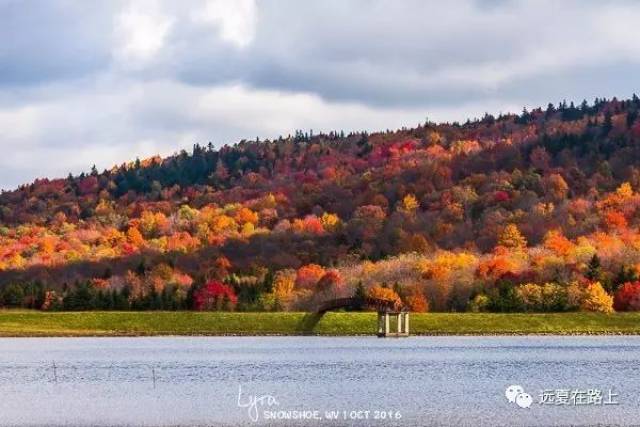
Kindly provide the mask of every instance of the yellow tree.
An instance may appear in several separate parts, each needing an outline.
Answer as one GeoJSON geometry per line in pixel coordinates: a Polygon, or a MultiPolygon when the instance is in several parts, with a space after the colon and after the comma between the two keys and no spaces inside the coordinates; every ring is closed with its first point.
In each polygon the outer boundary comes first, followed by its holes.
{"type": "Polygon", "coordinates": [[[603,288],[599,282],[595,282],[590,284],[585,288],[580,306],[580,309],[584,311],[589,311],[607,313],[613,312],[613,299],[603,288]]]}
{"type": "Polygon", "coordinates": [[[508,224],[500,235],[498,243],[501,246],[512,249],[524,249],[527,245],[527,241],[518,228],[515,224],[508,224]]]}
{"type": "Polygon", "coordinates": [[[325,212],[320,219],[323,226],[325,230],[330,231],[334,230],[338,225],[340,220],[338,216],[334,214],[326,212],[325,212]]]}
{"type": "Polygon", "coordinates": [[[275,295],[281,303],[287,304],[291,299],[295,284],[296,274],[295,270],[280,270],[275,274],[273,284],[273,291],[275,295]]]}
{"type": "Polygon", "coordinates": [[[616,193],[619,197],[623,199],[627,199],[633,196],[634,193],[632,188],[629,182],[624,182],[617,188],[616,193]]]}
{"type": "Polygon", "coordinates": [[[412,194],[408,194],[403,198],[402,203],[401,210],[406,212],[411,213],[418,209],[419,207],[419,203],[415,196],[412,194]]]}
{"type": "Polygon", "coordinates": [[[139,220],[139,229],[145,238],[151,238],[158,237],[166,233],[169,227],[169,222],[165,215],[161,212],[154,213],[149,211],[144,211],[139,220]]]}

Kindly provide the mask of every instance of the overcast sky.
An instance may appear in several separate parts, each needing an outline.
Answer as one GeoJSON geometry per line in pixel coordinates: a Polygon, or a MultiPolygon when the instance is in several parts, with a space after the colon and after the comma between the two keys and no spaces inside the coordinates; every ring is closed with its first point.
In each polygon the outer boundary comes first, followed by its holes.
{"type": "Polygon", "coordinates": [[[290,0],[132,1],[0,0],[0,188],[9,189],[38,177],[62,177],[88,170],[94,162],[101,169],[130,160],[157,154],[167,155],[198,142],[220,145],[244,138],[269,138],[292,133],[297,129],[330,130],[381,130],[415,125],[427,118],[438,121],[461,121],[484,114],[513,111],[563,100],[591,100],[595,97],[630,97],[637,89],[640,55],[640,2],[471,0],[465,1],[308,1],[290,0]]]}

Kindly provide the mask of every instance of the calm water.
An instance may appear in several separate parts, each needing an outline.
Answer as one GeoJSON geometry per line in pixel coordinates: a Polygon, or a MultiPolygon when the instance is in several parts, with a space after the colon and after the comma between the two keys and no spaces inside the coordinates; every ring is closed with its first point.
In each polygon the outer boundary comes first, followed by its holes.
{"type": "Polygon", "coordinates": [[[0,425],[417,425],[548,425],[637,424],[640,420],[640,337],[532,337],[426,337],[402,339],[297,337],[143,338],[88,338],[0,339],[0,425]],[[597,389],[603,393],[603,400],[619,404],[551,405],[539,403],[541,389],[597,389]],[[523,409],[505,399],[505,387],[520,384],[535,400],[529,409],[523,409]],[[238,407],[238,387],[242,386],[241,404],[254,395],[270,395],[272,405],[257,406],[258,422],[252,422],[248,408],[238,407]],[[263,410],[280,417],[302,411],[318,411],[321,420],[265,420],[263,410]],[[374,419],[377,411],[391,411],[392,420],[374,419]],[[337,411],[338,421],[329,420],[325,411],[337,411]]]}

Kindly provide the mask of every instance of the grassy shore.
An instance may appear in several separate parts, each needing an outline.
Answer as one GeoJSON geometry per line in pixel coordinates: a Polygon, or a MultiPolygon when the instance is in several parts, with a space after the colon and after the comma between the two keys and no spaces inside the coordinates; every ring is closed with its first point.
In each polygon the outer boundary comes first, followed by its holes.
{"type": "MultiPolygon", "coordinates": [[[[20,310],[0,310],[0,336],[131,336],[156,335],[374,335],[376,328],[376,313],[360,313],[330,312],[322,317],[305,313],[232,313],[210,312],[44,312],[20,310]]],[[[411,335],[483,335],[506,334],[640,334],[640,313],[618,313],[610,315],[591,313],[517,314],[470,313],[413,313],[410,320],[411,335]]]]}

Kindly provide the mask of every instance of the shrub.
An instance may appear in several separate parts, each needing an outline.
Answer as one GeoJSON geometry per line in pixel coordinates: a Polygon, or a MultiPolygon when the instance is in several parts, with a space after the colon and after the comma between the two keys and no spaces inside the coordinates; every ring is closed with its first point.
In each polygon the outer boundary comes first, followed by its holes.
{"type": "Polygon", "coordinates": [[[483,294],[477,294],[469,304],[469,310],[472,312],[485,312],[490,303],[490,299],[487,295],[483,294]]]}
{"type": "Polygon", "coordinates": [[[568,308],[567,288],[561,285],[554,283],[545,283],[542,287],[542,311],[566,311],[568,308]]]}
{"type": "Polygon", "coordinates": [[[583,300],[585,291],[586,285],[580,283],[576,281],[569,283],[566,290],[567,292],[567,306],[569,310],[578,310],[583,300]]]}
{"type": "Polygon", "coordinates": [[[530,283],[519,286],[516,291],[519,297],[522,301],[524,305],[526,310],[531,311],[539,311],[542,304],[542,287],[536,284],[530,283]]]}
{"type": "Polygon", "coordinates": [[[489,303],[487,307],[489,311],[498,312],[515,312],[522,311],[523,307],[523,303],[518,293],[513,285],[508,281],[498,281],[495,287],[489,291],[489,303]]]}
{"type": "Polygon", "coordinates": [[[21,307],[23,303],[24,295],[24,291],[23,287],[17,284],[8,284],[2,292],[1,296],[2,298],[2,305],[9,307],[21,307]]]}
{"type": "Polygon", "coordinates": [[[605,313],[609,313],[613,312],[613,298],[607,293],[599,282],[592,282],[585,289],[582,301],[579,308],[584,311],[589,311],[605,313]]]}
{"type": "Polygon", "coordinates": [[[45,291],[44,301],[41,307],[41,310],[57,310],[62,309],[63,305],[62,298],[58,296],[56,292],[52,290],[45,291]]]}
{"type": "Polygon", "coordinates": [[[524,309],[528,311],[548,312],[555,311],[564,311],[568,309],[567,298],[567,289],[560,285],[555,283],[546,283],[543,285],[529,283],[517,287],[517,293],[524,306],[524,309]]]}

